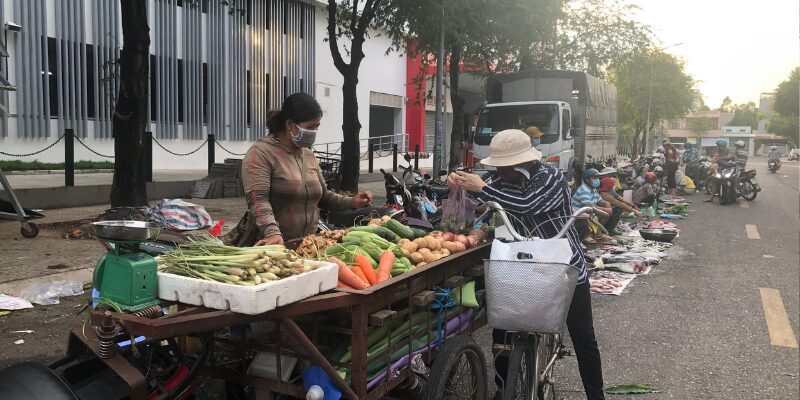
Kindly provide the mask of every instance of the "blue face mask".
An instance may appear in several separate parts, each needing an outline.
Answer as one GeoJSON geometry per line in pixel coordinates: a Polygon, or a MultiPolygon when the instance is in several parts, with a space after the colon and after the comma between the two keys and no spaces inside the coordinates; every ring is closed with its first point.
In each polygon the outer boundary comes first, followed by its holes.
{"type": "Polygon", "coordinates": [[[591,183],[592,187],[596,188],[600,188],[599,187],[601,183],[600,179],[596,178],[595,178],[591,180],[591,183]]]}
{"type": "Polygon", "coordinates": [[[540,138],[537,138],[533,139],[533,145],[535,146],[539,146],[541,144],[541,140],[540,138]]]}

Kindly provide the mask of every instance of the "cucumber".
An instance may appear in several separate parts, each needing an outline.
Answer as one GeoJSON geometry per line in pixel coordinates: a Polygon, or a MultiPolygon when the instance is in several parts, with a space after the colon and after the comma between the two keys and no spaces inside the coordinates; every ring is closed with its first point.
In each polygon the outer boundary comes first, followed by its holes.
{"type": "Polygon", "coordinates": [[[418,228],[410,228],[416,238],[427,236],[428,232],[418,228]]]}
{"type": "Polygon", "coordinates": [[[387,228],[399,236],[406,239],[412,240],[415,238],[414,233],[410,228],[404,225],[398,221],[393,219],[389,219],[388,221],[384,222],[383,226],[387,228]]]}
{"type": "Polygon", "coordinates": [[[348,232],[357,231],[355,232],[362,231],[372,233],[377,235],[391,242],[396,242],[398,239],[396,234],[392,231],[384,227],[380,226],[360,226],[356,227],[350,228],[348,232]]]}
{"type": "Polygon", "coordinates": [[[375,244],[373,243],[368,242],[361,245],[361,249],[368,253],[372,259],[376,260],[380,260],[383,250],[375,244]]]}

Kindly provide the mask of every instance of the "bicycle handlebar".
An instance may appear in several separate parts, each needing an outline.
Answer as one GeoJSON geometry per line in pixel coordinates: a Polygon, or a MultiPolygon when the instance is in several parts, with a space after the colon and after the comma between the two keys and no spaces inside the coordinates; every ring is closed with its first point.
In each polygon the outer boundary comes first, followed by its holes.
{"type": "MultiPolygon", "coordinates": [[[[507,214],[501,205],[494,201],[489,201],[483,204],[485,204],[487,208],[478,219],[482,219],[489,211],[494,210],[498,212],[502,221],[509,231],[509,232],[516,241],[524,241],[530,239],[519,234],[514,228],[509,219],[507,214]]],[[[573,213],[569,218],[567,222],[554,238],[555,239],[563,238],[579,216],[583,214],[603,214],[607,216],[608,214],[593,207],[582,207],[573,213]]],[[[600,224],[600,228],[603,232],[607,233],[604,227],[600,224]]]]}

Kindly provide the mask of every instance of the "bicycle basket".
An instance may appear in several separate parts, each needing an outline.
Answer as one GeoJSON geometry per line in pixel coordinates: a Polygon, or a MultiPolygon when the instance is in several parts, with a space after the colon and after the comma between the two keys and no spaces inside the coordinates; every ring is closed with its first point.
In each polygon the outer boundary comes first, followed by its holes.
{"type": "Polygon", "coordinates": [[[579,273],[577,268],[567,264],[520,261],[508,261],[488,260],[484,262],[488,323],[491,328],[513,331],[544,333],[559,333],[564,331],[568,312],[579,273]]]}

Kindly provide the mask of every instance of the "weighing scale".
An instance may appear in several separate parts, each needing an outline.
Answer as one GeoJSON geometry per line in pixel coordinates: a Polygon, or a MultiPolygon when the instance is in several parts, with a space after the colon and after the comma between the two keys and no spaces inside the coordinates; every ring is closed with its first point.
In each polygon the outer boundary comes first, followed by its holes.
{"type": "Polygon", "coordinates": [[[100,240],[110,243],[113,247],[98,262],[94,272],[93,283],[102,298],[112,301],[125,311],[135,312],[160,303],[157,297],[157,263],[154,257],[140,250],[142,242],[156,238],[160,232],[162,227],[152,223],[140,221],[101,221],[93,223],[96,235],[100,240]]]}

